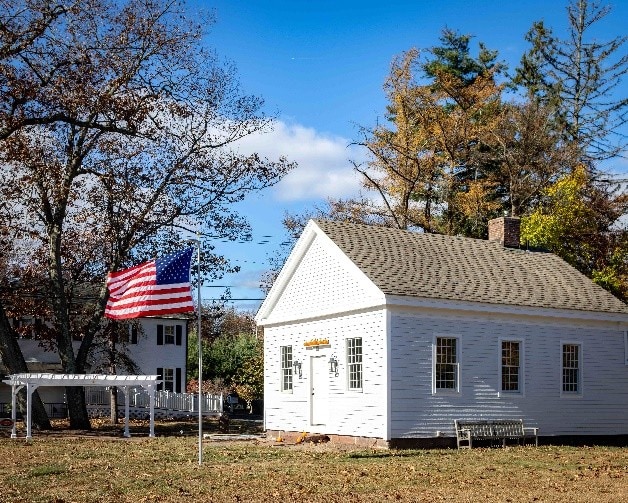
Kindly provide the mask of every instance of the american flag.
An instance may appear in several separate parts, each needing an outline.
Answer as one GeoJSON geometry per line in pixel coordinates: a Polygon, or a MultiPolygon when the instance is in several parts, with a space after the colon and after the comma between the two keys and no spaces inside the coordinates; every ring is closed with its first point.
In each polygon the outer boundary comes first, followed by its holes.
{"type": "Polygon", "coordinates": [[[190,266],[193,248],[184,250],[144,263],[128,269],[110,273],[107,280],[107,286],[110,292],[105,311],[105,317],[113,319],[126,319],[150,316],[157,316],[194,311],[193,301],[190,286],[190,266]]]}

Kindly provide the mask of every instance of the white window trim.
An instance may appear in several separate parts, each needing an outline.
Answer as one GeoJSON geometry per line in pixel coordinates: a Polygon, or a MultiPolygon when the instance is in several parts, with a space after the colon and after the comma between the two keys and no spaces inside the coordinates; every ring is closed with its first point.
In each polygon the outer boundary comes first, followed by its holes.
{"type": "Polygon", "coordinates": [[[457,396],[461,396],[461,378],[462,356],[462,346],[461,341],[462,339],[460,334],[453,334],[437,333],[433,335],[432,350],[432,395],[457,396]],[[449,338],[456,339],[457,358],[456,381],[456,389],[436,389],[436,355],[437,339],[439,338],[449,338]]]}
{"type": "Polygon", "coordinates": [[[498,337],[497,363],[498,367],[498,384],[497,382],[498,397],[521,398],[525,397],[525,342],[523,339],[512,337],[498,337]],[[516,342],[520,344],[519,351],[520,356],[519,367],[519,391],[510,391],[502,389],[502,342],[516,342]]]}
{"type": "Polygon", "coordinates": [[[567,399],[581,399],[584,394],[584,383],[583,360],[583,356],[584,350],[582,341],[572,340],[561,340],[559,348],[559,383],[560,397],[567,399]],[[563,391],[563,377],[562,373],[563,369],[563,349],[564,345],[574,345],[579,347],[578,362],[578,368],[579,388],[578,392],[567,392],[563,391]]]}
{"type": "Polygon", "coordinates": [[[350,337],[345,340],[345,355],[346,377],[346,390],[351,393],[363,393],[364,383],[364,337],[350,337]],[[349,354],[348,349],[349,341],[354,339],[361,339],[361,363],[360,361],[361,369],[361,387],[357,388],[350,388],[350,375],[349,354]]]}

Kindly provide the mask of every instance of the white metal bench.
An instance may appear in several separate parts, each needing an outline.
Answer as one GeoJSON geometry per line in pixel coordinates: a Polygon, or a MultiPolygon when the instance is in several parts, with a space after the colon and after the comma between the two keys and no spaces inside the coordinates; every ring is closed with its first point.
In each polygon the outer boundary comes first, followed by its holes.
{"type": "Polygon", "coordinates": [[[523,420],[454,420],[455,425],[458,449],[463,448],[471,448],[474,440],[500,440],[505,448],[507,440],[515,440],[524,444],[527,438],[534,438],[535,444],[538,447],[538,428],[526,428],[523,424],[523,420]]]}

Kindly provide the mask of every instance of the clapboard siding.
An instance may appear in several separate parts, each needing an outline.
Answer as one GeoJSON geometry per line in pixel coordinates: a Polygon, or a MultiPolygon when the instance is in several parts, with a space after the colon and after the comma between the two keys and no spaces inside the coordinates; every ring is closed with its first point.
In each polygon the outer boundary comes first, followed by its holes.
{"type": "Polygon", "coordinates": [[[540,427],[542,435],[597,435],[628,434],[628,368],[624,363],[623,331],[603,326],[582,326],[575,323],[543,323],[538,321],[485,319],[468,316],[439,317],[434,315],[393,312],[391,318],[391,434],[392,438],[415,437],[432,437],[439,431],[453,436],[453,420],[460,418],[522,418],[527,425],[540,427]],[[432,394],[432,347],[435,334],[460,337],[460,393],[453,395],[432,394]],[[523,341],[524,393],[520,396],[506,396],[499,393],[499,342],[504,339],[523,341]],[[561,397],[561,341],[582,344],[582,374],[583,394],[578,397],[561,397]]]}
{"type": "Polygon", "coordinates": [[[300,431],[384,438],[386,431],[386,362],[383,336],[385,325],[385,310],[379,309],[319,320],[267,327],[265,331],[265,428],[273,430],[300,431]],[[333,354],[339,361],[338,376],[329,373],[329,393],[327,402],[328,418],[326,425],[312,426],[310,419],[310,357],[321,355],[326,363],[333,354]],[[361,336],[363,347],[363,389],[359,391],[347,390],[346,339],[361,336]],[[280,392],[280,347],[284,345],[292,345],[294,359],[302,362],[302,378],[294,377],[293,393],[280,392]],[[316,339],[329,339],[330,345],[317,348],[305,348],[303,342],[316,339]]]}
{"type": "Polygon", "coordinates": [[[283,292],[275,305],[267,322],[293,320],[352,310],[381,303],[383,296],[356,268],[353,272],[347,268],[346,259],[335,250],[325,237],[318,236],[312,242],[290,278],[283,292]]]}

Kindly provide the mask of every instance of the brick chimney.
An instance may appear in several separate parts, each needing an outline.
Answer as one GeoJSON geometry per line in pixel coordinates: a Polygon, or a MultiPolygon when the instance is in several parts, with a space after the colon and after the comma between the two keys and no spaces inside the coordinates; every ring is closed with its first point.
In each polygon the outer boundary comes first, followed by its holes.
{"type": "Polygon", "coordinates": [[[504,247],[519,248],[520,246],[520,219],[516,217],[499,217],[488,221],[488,241],[499,241],[504,247]]]}

